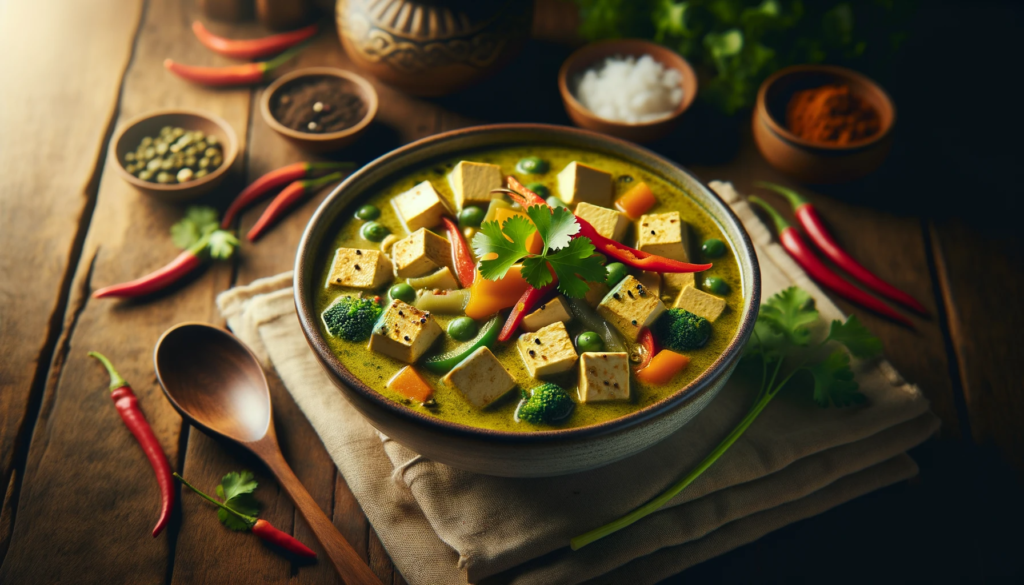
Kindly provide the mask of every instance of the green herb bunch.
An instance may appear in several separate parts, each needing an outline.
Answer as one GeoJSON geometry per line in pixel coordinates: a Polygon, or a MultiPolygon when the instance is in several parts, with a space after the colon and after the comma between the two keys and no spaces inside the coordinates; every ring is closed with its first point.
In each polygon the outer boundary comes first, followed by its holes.
{"type": "Polygon", "coordinates": [[[866,329],[854,315],[844,321],[834,320],[824,338],[814,343],[812,327],[819,321],[819,314],[810,295],[806,291],[794,286],[777,293],[761,306],[752,337],[746,347],[742,366],[757,371],[760,377],[759,389],[753,405],[745,416],[721,443],[695,468],[661,494],[622,518],[572,539],[571,546],[574,550],[611,534],[657,511],[677,495],[718,460],[747,429],[781,390],[792,385],[796,390],[802,386],[790,383],[798,379],[808,379],[813,385],[812,399],[821,407],[835,406],[841,407],[863,403],[866,397],[859,392],[850,363],[850,354],[859,358],[868,358],[881,353],[881,342],[866,329]]]}
{"type": "Polygon", "coordinates": [[[793,64],[830,62],[849,65],[862,69],[890,57],[906,37],[903,28],[914,8],[913,3],[890,0],[812,1],[788,0],[576,0],[581,12],[580,36],[589,40],[628,37],[647,38],[676,50],[697,64],[713,69],[715,76],[700,88],[702,96],[728,114],[753,104],[759,84],[777,69],[793,64]]]}

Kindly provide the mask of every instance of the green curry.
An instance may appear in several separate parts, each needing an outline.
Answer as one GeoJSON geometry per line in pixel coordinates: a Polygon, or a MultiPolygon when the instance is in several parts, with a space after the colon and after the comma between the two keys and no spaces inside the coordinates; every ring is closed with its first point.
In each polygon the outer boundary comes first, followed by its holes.
{"type": "MultiPolygon", "coordinates": [[[[331,335],[323,321],[320,330],[343,365],[368,386],[396,403],[448,421],[495,430],[524,432],[586,426],[621,417],[667,397],[699,376],[719,357],[736,332],[744,293],[735,253],[728,244],[721,227],[694,200],[659,177],[617,159],[592,152],[545,146],[520,146],[479,152],[409,172],[351,208],[359,212],[341,225],[330,247],[381,250],[380,238],[388,231],[399,239],[409,235],[391,200],[427,180],[453,210],[457,208],[448,176],[461,160],[500,165],[502,175],[513,175],[526,185],[543,184],[552,195],[560,192],[558,173],[575,161],[611,174],[615,199],[642,181],[648,185],[657,202],[646,214],[678,211],[687,228],[690,262],[713,262],[712,269],[696,274],[695,288],[724,300],[726,308],[711,324],[711,333],[703,347],[682,352],[691,362],[667,383],[656,385],[641,383],[634,374],[630,376],[628,399],[582,403],[577,393],[579,367],[539,379],[530,376],[515,340],[490,345],[494,355],[515,381],[516,387],[485,407],[477,408],[457,389],[442,381],[442,375],[411,364],[433,390],[433,397],[425,405],[387,387],[390,379],[406,366],[404,362],[368,349],[367,341],[352,342],[331,335]],[[549,381],[563,387],[576,403],[570,414],[555,424],[534,424],[519,420],[516,414],[523,392],[549,381]],[[371,220],[384,227],[367,237],[366,224],[371,220]]],[[[317,313],[321,313],[342,296],[371,298],[379,294],[384,310],[389,306],[388,289],[407,279],[390,277],[375,290],[326,284],[317,294],[317,313]]],[[[419,361],[460,346],[465,341],[457,341],[448,331],[448,324],[461,315],[430,313],[443,331],[419,361]]],[[[587,330],[574,318],[563,325],[581,353],[595,340],[593,335],[578,337],[587,330]]],[[[327,253],[318,268],[321,283],[327,283],[332,271],[332,254],[327,253]]],[[[623,244],[635,246],[638,221],[630,222],[623,244]]],[[[665,306],[672,307],[675,300],[664,285],[660,291],[665,306]]],[[[632,360],[629,365],[635,366],[637,347],[633,340],[626,339],[632,360]]],[[[468,338],[462,321],[453,328],[460,339],[468,338]]],[[[441,237],[445,233],[439,224],[429,229],[441,237]]],[[[478,221],[482,213],[462,213],[478,221]]],[[[507,308],[498,318],[504,323],[507,308]]],[[[385,239],[382,244],[390,248],[393,244],[385,239]]],[[[488,319],[476,319],[479,327],[488,319]]]]}

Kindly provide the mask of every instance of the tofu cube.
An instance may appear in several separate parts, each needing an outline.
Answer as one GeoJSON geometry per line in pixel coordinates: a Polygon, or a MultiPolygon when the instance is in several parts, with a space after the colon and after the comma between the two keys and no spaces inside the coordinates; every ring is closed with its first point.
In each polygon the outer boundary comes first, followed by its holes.
{"type": "Polygon", "coordinates": [[[633,275],[628,275],[609,292],[597,307],[597,312],[608,321],[630,340],[636,341],[641,329],[652,324],[666,309],[665,305],[657,295],[651,293],[633,275]]]}
{"type": "Polygon", "coordinates": [[[375,250],[344,248],[339,248],[336,252],[328,279],[329,285],[367,289],[377,289],[392,279],[393,268],[390,259],[382,252],[375,250]]]}
{"type": "Polygon", "coordinates": [[[613,189],[612,175],[585,164],[573,161],[557,175],[559,195],[563,202],[570,206],[583,202],[605,207],[611,207],[612,203],[613,189]]]}
{"type": "Polygon", "coordinates": [[[688,229],[686,225],[681,219],[679,212],[668,212],[670,213],[642,215],[637,227],[637,248],[642,251],[680,261],[688,261],[688,229]]]}
{"type": "Polygon", "coordinates": [[[483,409],[515,387],[516,383],[513,377],[501,364],[488,347],[483,346],[473,352],[441,379],[447,385],[453,387],[457,390],[476,408],[483,409]]]}
{"type": "Polygon", "coordinates": [[[596,308],[608,293],[611,289],[604,283],[590,282],[588,291],[584,297],[584,301],[592,308],[596,308]]]}
{"type": "Polygon", "coordinates": [[[578,358],[576,352],[563,322],[558,321],[535,332],[525,333],[518,338],[517,345],[523,361],[532,377],[538,378],[563,372],[572,368],[578,358]]]}
{"type": "Polygon", "coordinates": [[[433,317],[428,312],[424,312],[402,301],[394,299],[375,325],[367,348],[405,363],[413,363],[422,356],[442,332],[441,328],[433,317]]]}
{"type": "Polygon", "coordinates": [[[674,308],[681,308],[704,318],[713,323],[719,317],[726,307],[726,303],[725,299],[712,295],[700,290],[693,286],[688,286],[681,291],[674,304],[674,308]]]}
{"type": "Polygon", "coordinates": [[[586,403],[619,400],[629,400],[629,382],[630,376],[628,354],[624,352],[585,352],[580,356],[579,365],[579,381],[578,394],[581,402],[586,403]]]}
{"type": "Polygon", "coordinates": [[[574,213],[591,224],[601,236],[622,242],[630,223],[628,218],[621,212],[604,207],[600,207],[586,202],[580,202],[576,207],[574,213]]]}
{"type": "Polygon", "coordinates": [[[527,332],[535,332],[542,328],[557,322],[567,323],[572,320],[572,316],[565,305],[563,300],[560,296],[542,305],[536,310],[524,317],[520,327],[527,332]]]}
{"type": "Polygon", "coordinates": [[[662,273],[663,293],[674,298],[687,286],[695,286],[695,277],[693,273],[662,273]]]}
{"type": "Polygon", "coordinates": [[[661,296],[662,282],[662,276],[660,273],[651,271],[640,271],[637,279],[648,291],[656,296],[661,296]]]}
{"type": "Polygon", "coordinates": [[[503,187],[503,179],[501,169],[499,165],[460,161],[448,176],[448,180],[453,192],[457,208],[460,210],[467,205],[480,204],[487,204],[494,196],[491,190],[503,187]]]}
{"type": "Polygon", "coordinates": [[[430,228],[440,224],[442,216],[450,213],[448,207],[429,181],[423,181],[411,189],[392,198],[392,204],[399,218],[408,232],[413,232],[421,228],[430,228]]]}
{"type": "Polygon", "coordinates": [[[392,254],[397,276],[403,278],[411,278],[434,272],[443,267],[451,267],[452,263],[451,246],[448,240],[429,231],[424,228],[420,228],[405,238],[395,242],[392,248],[392,254]]]}

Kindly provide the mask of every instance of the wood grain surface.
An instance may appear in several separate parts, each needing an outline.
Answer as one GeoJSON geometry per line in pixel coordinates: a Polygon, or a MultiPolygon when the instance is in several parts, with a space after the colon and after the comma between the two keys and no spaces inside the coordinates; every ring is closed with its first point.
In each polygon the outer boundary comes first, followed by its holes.
{"type": "MultiPolygon", "coordinates": [[[[40,0],[33,2],[0,2],[0,47],[9,58],[0,90],[0,163],[6,183],[0,197],[0,397],[0,478],[4,499],[0,514],[0,583],[335,583],[339,580],[310,529],[265,467],[248,452],[187,427],[164,399],[153,374],[152,349],[162,331],[187,319],[223,324],[213,303],[217,294],[230,287],[291,269],[304,225],[330,188],[309,197],[255,245],[244,241],[234,261],[214,265],[156,298],[133,302],[90,299],[94,288],[136,277],[168,262],[177,252],[166,234],[185,209],[142,196],[107,170],[106,143],[117,122],[162,107],[193,107],[226,118],[239,136],[241,153],[225,186],[201,202],[223,208],[244,183],[286,163],[314,159],[297,150],[267,126],[256,107],[262,88],[206,90],[167,74],[161,65],[165,57],[203,66],[230,63],[200,46],[188,28],[199,13],[191,0],[95,0],[89,3],[40,0]],[[158,490],[141,450],[121,422],[109,398],[105,373],[84,354],[93,349],[108,355],[132,385],[173,467],[200,488],[212,490],[228,470],[251,469],[260,483],[261,516],[319,552],[319,563],[296,562],[275,552],[250,535],[226,531],[207,502],[185,492],[168,530],[156,540],[148,537],[158,509],[158,490]]],[[[1016,337],[1024,319],[1014,297],[1024,286],[1020,237],[998,241],[955,219],[934,220],[865,203],[856,190],[874,190],[872,202],[900,196],[896,187],[870,181],[845,188],[800,188],[819,208],[840,242],[873,271],[912,293],[933,312],[912,331],[838,300],[884,340],[886,355],[906,379],[920,386],[943,421],[941,445],[996,446],[1002,459],[1024,469],[1022,376],[1024,348],[1016,337]]],[[[415,99],[374,81],[382,107],[364,139],[329,158],[365,163],[398,146],[441,131],[480,123],[521,121],[567,123],[553,80],[568,47],[533,41],[508,69],[464,93],[432,100],[415,99]],[[508,93],[509,82],[528,80],[538,90],[522,96],[508,93]]],[[[281,452],[313,499],[384,583],[404,583],[312,428],[273,372],[268,373],[281,452]]],[[[756,192],[754,181],[767,180],[797,187],[765,164],[754,148],[744,120],[726,120],[695,107],[678,135],[651,148],[692,168],[703,180],[729,179],[744,193],[756,192]]],[[[684,583],[690,574],[791,579],[794,563],[765,561],[788,545],[815,551],[829,518],[849,518],[836,510],[818,524],[805,523],[678,577],[684,583]]],[[[282,71],[310,65],[349,67],[328,16],[312,44],[282,71]]],[[[205,22],[214,33],[253,38],[268,32],[252,21],[236,24],[205,22]]],[[[970,538],[939,527],[936,539],[950,544],[930,551],[948,559],[970,538]]],[[[936,511],[953,492],[925,492],[918,523],[936,511]]],[[[243,235],[267,205],[264,201],[242,215],[239,226],[243,235]]],[[[883,503],[850,505],[853,514],[892,509],[883,503]]],[[[907,538],[928,538],[906,527],[907,538]]],[[[760,192],[784,210],[783,200],[760,192]]]]}

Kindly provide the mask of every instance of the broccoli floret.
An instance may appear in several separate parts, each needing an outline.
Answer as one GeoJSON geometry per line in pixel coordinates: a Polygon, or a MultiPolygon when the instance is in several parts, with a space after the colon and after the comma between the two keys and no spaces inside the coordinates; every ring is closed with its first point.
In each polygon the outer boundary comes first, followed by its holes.
{"type": "Polygon", "coordinates": [[[322,319],[330,335],[349,341],[357,342],[365,340],[370,336],[373,327],[382,312],[382,308],[377,298],[357,298],[344,296],[339,298],[322,313],[322,319]]]}
{"type": "Polygon", "coordinates": [[[522,395],[523,399],[518,408],[516,415],[518,420],[525,421],[535,424],[553,424],[567,417],[571,412],[575,405],[574,401],[567,392],[557,385],[552,383],[545,383],[532,389],[529,395],[524,391],[522,395]]]}
{"type": "Polygon", "coordinates": [[[659,343],[670,350],[679,351],[698,349],[706,344],[711,334],[711,323],[706,319],[680,308],[674,308],[665,312],[653,325],[652,332],[659,343]]]}

